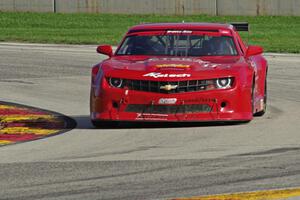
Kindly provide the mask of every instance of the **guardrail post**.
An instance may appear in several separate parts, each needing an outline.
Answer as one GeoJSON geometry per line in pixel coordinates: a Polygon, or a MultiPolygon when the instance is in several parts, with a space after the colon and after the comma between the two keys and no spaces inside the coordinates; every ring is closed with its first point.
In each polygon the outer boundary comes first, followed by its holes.
{"type": "Polygon", "coordinates": [[[56,13],[56,0],[53,0],[53,13],[56,13]]]}
{"type": "Polygon", "coordinates": [[[217,0],[215,0],[215,15],[218,16],[219,14],[219,1],[217,0]]]}

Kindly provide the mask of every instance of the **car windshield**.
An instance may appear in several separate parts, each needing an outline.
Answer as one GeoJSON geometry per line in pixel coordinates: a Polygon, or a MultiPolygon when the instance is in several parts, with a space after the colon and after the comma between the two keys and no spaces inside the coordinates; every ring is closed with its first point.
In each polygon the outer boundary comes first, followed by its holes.
{"type": "Polygon", "coordinates": [[[228,36],[219,36],[197,35],[185,35],[181,34],[179,35],[148,35],[146,36],[142,35],[128,36],[124,41],[119,49],[116,53],[116,55],[154,55],[177,56],[233,56],[237,55],[237,51],[232,37],[228,36]]]}

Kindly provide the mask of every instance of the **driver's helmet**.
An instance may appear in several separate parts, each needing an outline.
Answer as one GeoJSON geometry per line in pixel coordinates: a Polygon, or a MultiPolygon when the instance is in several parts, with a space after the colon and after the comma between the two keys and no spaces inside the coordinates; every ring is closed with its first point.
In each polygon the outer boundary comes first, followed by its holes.
{"type": "Polygon", "coordinates": [[[210,44],[212,45],[212,48],[215,55],[229,55],[233,54],[233,50],[231,45],[230,43],[226,37],[213,37],[211,40],[210,44]]]}

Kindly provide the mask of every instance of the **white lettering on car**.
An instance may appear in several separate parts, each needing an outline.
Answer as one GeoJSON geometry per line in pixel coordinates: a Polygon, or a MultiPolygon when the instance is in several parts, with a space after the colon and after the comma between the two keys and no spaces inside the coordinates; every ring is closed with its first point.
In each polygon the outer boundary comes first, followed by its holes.
{"type": "Polygon", "coordinates": [[[160,114],[144,113],[137,113],[137,117],[136,120],[155,120],[153,121],[158,120],[167,120],[168,115],[160,114]]]}
{"type": "Polygon", "coordinates": [[[192,31],[188,30],[169,30],[168,29],[167,34],[192,34],[192,31]]]}
{"type": "Polygon", "coordinates": [[[191,77],[191,74],[184,74],[186,73],[182,74],[165,74],[153,72],[143,75],[145,77],[162,78],[186,78],[191,77]]]}
{"type": "Polygon", "coordinates": [[[177,100],[177,98],[163,98],[159,99],[158,103],[160,104],[164,104],[162,105],[167,104],[176,104],[177,100]]]}

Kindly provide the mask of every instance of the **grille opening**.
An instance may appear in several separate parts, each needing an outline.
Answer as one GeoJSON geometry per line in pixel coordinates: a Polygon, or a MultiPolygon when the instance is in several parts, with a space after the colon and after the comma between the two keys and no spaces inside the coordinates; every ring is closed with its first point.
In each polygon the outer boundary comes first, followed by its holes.
{"type": "Polygon", "coordinates": [[[131,90],[141,91],[150,92],[161,93],[170,94],[175,93],[194,92],[199,91],[206,90],[210,87],[207,86],[211,85],[211,80],[197,80],[177,81],[155,81],[141,80],[137,80],[123,79],[123,82],[120,88],[125,88],[131,90]],[[160,88],[167,85],[176,86],[175,88],[168,90],[160,88]]]}

